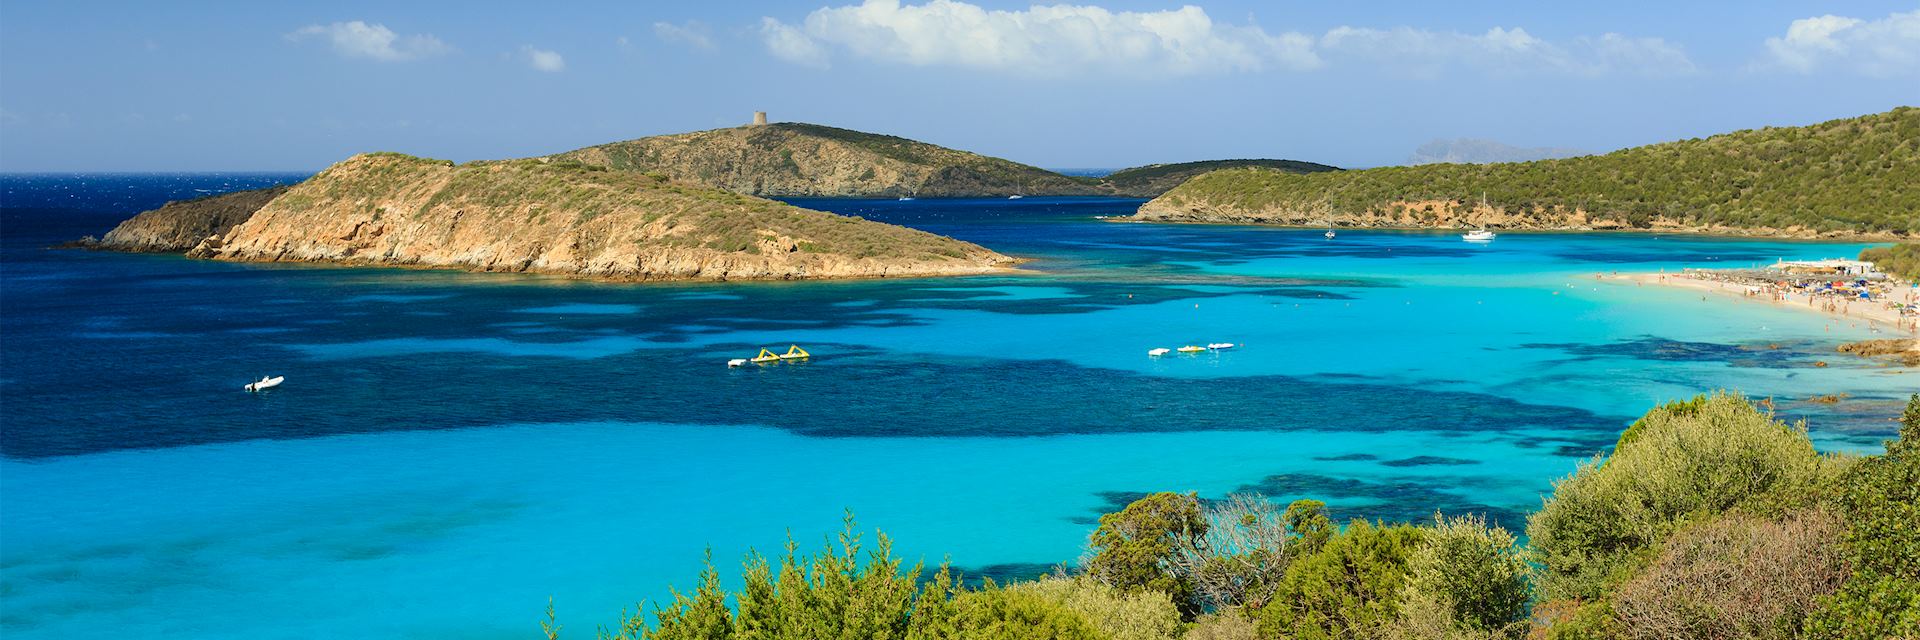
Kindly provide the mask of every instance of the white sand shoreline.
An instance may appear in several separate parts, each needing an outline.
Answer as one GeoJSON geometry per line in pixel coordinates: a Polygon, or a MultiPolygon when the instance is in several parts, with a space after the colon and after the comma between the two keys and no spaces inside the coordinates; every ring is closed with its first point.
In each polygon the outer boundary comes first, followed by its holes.
{"type": "MultiPolygon", "coordinates": [[[[1920,337],[1920,318],[1909,316],[1903,317],[1883,301],[1869,301],[1813,296],[1802,293],[1778,293],[1740,284],[1697,277],[1684,273],[1628,273],[1599,276],[1603,279],[1627,280],[1638,283],[1694,289],[1756,302],[1826,314],[1831,318],[1886,333],[1891,337],[1920,337]]],[[[1910,286],[1897,287],[1894,301],[1905,303],[1920,301],[1920,293],[1910,286]]]]}

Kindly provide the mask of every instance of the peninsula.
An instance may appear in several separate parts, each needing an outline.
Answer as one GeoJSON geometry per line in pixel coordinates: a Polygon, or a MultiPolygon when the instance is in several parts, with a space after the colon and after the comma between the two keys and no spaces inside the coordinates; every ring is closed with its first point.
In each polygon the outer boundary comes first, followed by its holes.
{"type": "Polygon", "coordinates": [[[1198,176],[1144,204],[1131,219],[1141,221],[1400,228],[1485,228],[1535,230],[1649,230],[1799,238],[1832,237],[1891,240],[1920,236],[1920,109],[1904,106],[1893,111],[1799,127],[1759,129],[1627,149],[1602,155],[1528,162],[1472,165],[1442,164],[1331,172],[1291,173],[1260,168],[1227,169],[1198,176]]]}
{"type": "Polygon", "coordinates": [[[1017,162],[898,137],[806,123],[762,123],[756,115],[756,124],[688,133],[654,136],[593,146],[557,154],[549,157],[617,170],[650,173],[738,193],[768,197],[1002,197],[1016,195],[1155,197],[1196,175],[1220,168],[1258,166],[1284,173],[1338,171],[1334,166],[1291,160],[1246,159],[1159,164],[1122,170],[1103,178],[1072,177],[1017,162]]]}
{"type": "Polygon", "coordinates": [[[520,160],[462,163],[372,152],[347,159],[292,187],[245,192],[169,205],[126,221],[94,246],[127,250],[176,250],[189,244],[188,257],[231,261],[306,262],[539,273],[618,280],[750,280],[934,276],[991,273],[1009,268],[1017,261],[977,245],[902,227],[832,214],[639,173],[613,171],[564,161],[520,160]]]}

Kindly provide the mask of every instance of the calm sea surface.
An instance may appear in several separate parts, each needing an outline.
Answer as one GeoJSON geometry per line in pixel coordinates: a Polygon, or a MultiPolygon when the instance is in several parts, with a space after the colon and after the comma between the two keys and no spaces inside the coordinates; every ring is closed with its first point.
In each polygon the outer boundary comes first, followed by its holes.
{"type": "Polygon", "coordinates": [[[727,573],[745,549],[776,550],[788,532],[809,545],[837,528],[844,510],[894,536],[907,557],[951,561],[977,575],[1022,576],[1076,557],[1093,519],[1148,490],[1325,498],[1342,517],[1421,519],[1435,511],[1482,512],[1516,529],[1548,488],[1653,403],[1720,387],[1771,398],[1828,450],[1874,449],[1920,376],[1833,354],[1835,344],[1875,334],[1810,312],[1595,279],[1595,274],[1853,255],[1861,246],[1643,235],[1507,234],[1484,246],[1444,233],[1346,231],[1330,242],[1316,230],[1105,223],[1094,216],[1128,214],[1140,201],[1075,198],[892,201],[806,200],[797,204],[944,233],[1030,259],[1028,276],[817,283],[615,285],[526,276],[198,262],[177,257],[45,250],[167,200],[299,179],[287,175],[5,176],[0,188],[0,636],[63,639],[105,631],[139,638],[528,638],[550,596],[575,635],[693,579],[707,548],[727,573]],[[724,361],[795,343],[813,352],[812,362],[728,369],[724,361]],[[1148,348],[1240,342],[1228,352],[1148,358],[1148,348]],[[250,395],[240,385],[266,374],[287,376],[281,389],[250,395]],[[1804,401],[1833,392],[1851,396],[1835,406],[1804,401]]]}

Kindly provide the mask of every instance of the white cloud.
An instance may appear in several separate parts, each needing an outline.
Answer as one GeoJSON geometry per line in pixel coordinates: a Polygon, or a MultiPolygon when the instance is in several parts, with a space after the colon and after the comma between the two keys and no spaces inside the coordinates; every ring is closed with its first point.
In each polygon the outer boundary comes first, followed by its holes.
{"type": "Polygon", "coordinates": [[[797,29],[771,18],[763,18],[761,28],[763,40],[769,51],[776,57],[798,65],[823,69],[829,66],[827,49],[797,29]]]}
{"type": "Polygon", "coordinates": [[[1271,67],[1305,69],[1319,66],[1310,37],[1294,33],[1271,34],[1254,25],[1217,24],[1199,7],[1153,12],[1114,12],[1098,6],[1076,5],[1033,6],[1023,11],[988,10],[960,1],[932,0],[922,5],[902,5],[896,0],[868,0],[862,5],[822,8],[810,13],[798,28],[770,18],[763,20],[763,34],[774,51],[800,51],[824,61],[828,44],[858,57],[891,61],[918,66],[950,66],[1044,74],[1055,74],[1104,69],[1177,75],[1229,71],[1252,71],[1271,67]]]}
{"type": "Polygon", "coordinates": [[[550,73],[557,73],[565,70],[565,62],[563,56],[555,51],[539,49],[529,45],[523,45],[520,49],[521,55],[533,69],[550,73]]]}
{"type": "Polygon", "coordinates": [[[1497,73],[1569,73],[1587,75],[1630,73],[1649,75],[1671,75],[1691,73],[1697,69],[1681,49],[1659,38],[1635,38],[1613,33],[1575,39],[1565,44],[1554,44],[1531,35],[1522,28],[1495,27],[1480,35],[1423,30],[1405,27],[1384,30],[1367,28],[1339,27],[1329,31],[1319,42],[1323,54],[1337,62],[1355,61],[1372,64],[1389,71],[1429,77],[1449,68],[1462,67],[1497,73]]]}
{"type": "Polygon", "coordinates": [[[1830,15],[1795,20],[1788,27],[1784,37],[1769,38],[1765,42],[1769,55],[1769,61],[1758,66],[1779,68],[1801,73],[1810,73],[1827,66],[1872,76],[1885,76],[1920,73],[1920,9],[1906,13],[1894,13],[1882,19],[1870,20],[1830,15]]]}
{"type": "Polygon", "coordinates": [[[1571,73],[1593,75],[1610,73],[1685,74],[1696,70],[1681,48],[1658,38],[1635,38],[1612,33],[1554,44],[1520,29],[1495,27],[1482,34],[1431,31],[1407,27],[1383,29],[1340,26],[1318,36],[1294,31],[1269,31],[1254,23],[1232,24],[1215,21],[1199,6],[1148,12],[1112,11],[1096,5],[1036,5],[1020,11],[991,10],[956,0],[931,0],[919,5],[904,5],[898,0],[866,0],[861,4],[817,9],[795,25],[763,17],[761,33],[768,48],[779,58],[824,68],[832,54],[916,66],[948,66],[1049,75],[1096,71],[1162,76],[1276,70],[1301,71],[1352,65],[1415,75],[1430,75],[1456,67],[1499,73],[1571,73]]]}
{"type": "Polygon", "coordinates": [[[452,51],[450,47],[432,35],[419,34],[402,37],[383,25],[357,21],[332,23],[328,25],[309,25],[286,35],[286,39],[297,42],[317,38],[327,40],[337,54],[347,57],[357,57],[385,61],[403,61],[439,55],[452,51]]]}
{"type": "Polygon", "coordinates": [[[664,22],[657,22],[653,24],[653,30],[659,39],[666,42],[685,44],[701,49],[713,49],[715,45],[712,40],[711,31],[707,26],[697,21],[689,21],[680,26],[664,22]]]}

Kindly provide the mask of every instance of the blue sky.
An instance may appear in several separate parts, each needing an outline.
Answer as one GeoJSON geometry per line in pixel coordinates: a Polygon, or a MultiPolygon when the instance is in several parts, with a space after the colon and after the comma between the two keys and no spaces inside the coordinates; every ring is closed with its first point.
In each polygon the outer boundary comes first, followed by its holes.
{"type": "Polygon", "coordinates": [[[1423,142],[1438,138],[1483,138],[1520,146],[1604,150],[1757,126],[1802,124],[1920,104],[1920,2],[1603,2],[1263,2],[1195,0],[1192,5],[1116,0],[1047,5],[1013,2],[553,2],[106,3],[10,1],[0,4],[0,171],[313,170],[361,151],[388,150],[460,160],[538,155],[614,140],[740,124],[759,108],[777,120],[814,122],[914,138],[1049,167],[1107,167],[1226,157],[1281,157],[1358,167],[1401,163],[1423,142]]]}

